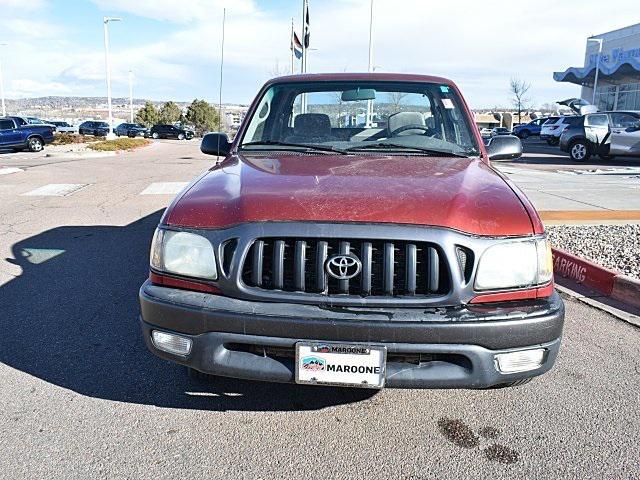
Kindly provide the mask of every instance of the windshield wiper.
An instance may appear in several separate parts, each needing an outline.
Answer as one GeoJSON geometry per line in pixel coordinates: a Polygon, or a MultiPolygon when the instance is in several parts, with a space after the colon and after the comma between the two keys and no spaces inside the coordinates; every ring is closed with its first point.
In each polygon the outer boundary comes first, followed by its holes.
{"type": "Polygon", "coordinates": [[[313,150],[321,152],[346,154],[346,151],[344,150],[329,146],[322,146],[310,144],[291,143],[271,140],[265,141],[258,141],[246,143],[241,145],[240,148],[242,149],[248,146],[261,146],[292,147],[296,148],[300,151],[304,151],[313,150]]]}
{"type": "Polygon", "coordinates": [[[448,156],[464,158],[468,158],[468,155],[457,153],[451,151],[415,146],[410,146],[392,143],[382,142],[384,143],[373,143],[364,145],[360,145],[347,148],[344,152],[349,152],[361,150],[374,149],[387,150],[398,149],[414,151],[436,156],[448,156]]]}

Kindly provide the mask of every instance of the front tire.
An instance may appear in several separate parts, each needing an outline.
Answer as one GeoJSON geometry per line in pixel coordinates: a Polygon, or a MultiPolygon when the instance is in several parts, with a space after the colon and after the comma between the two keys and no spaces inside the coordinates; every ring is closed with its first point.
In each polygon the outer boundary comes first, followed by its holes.
{"type": "Polygon", "coordinates": [[[570,147],[569,151],[570,157],[573,161],[578,162],[584,162],[588,161],[591,155],[588,146],[585,141],[581,140],[573,142],[570,147]]]}
{"type": "Polygon", "coordinates": [[[28,143],[28,147],[29,151],[37,153],[38,152],[42,151],[44,147],[43,141],[40,139],[36,137],[37,138],[33,138],[29,139],[28,143]]]}
{"type": "Polygon", "coordinates": [[[152,138],[155,139],[159,139],[159,134],[156,132],[155,131],[152,135],[152,138]]]}
{"type": "Polygon", "coordinates": [[[179,140],[183,140],[185,139],[185,135],[181,133],[179,133],[177,139],[179,140]]]}

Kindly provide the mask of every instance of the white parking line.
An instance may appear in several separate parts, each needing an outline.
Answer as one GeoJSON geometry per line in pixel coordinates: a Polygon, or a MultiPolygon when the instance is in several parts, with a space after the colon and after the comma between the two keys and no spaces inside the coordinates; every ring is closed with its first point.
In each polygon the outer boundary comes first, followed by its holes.
{"type": "Polygon", "coordinates": [[[68,196],[89,185],[90,184],[49,184],[44,186],[28,192],[21,195],[28,196],[68,196]]]}
{"type": "Polygon", "coordinates": [[[147,188],[140,193],[140,195],[174,195],[178,194],[181,190],[187,186],[189,182],[159,182],[150,184],[147,188]]]}
{"type": "Polygon", "coordinates": [[[20,172],[25,171],[21,169],[14,167],[3,167],[5,168],[0,168],[0,175],[5,175],[20,172]]]}

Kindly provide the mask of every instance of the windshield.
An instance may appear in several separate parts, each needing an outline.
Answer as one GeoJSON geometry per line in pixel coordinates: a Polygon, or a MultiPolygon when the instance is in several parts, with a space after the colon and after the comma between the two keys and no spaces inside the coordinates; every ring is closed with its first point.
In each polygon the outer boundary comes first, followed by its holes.
{"type": "Polygon", "coordinates": [[[338,82],[292,82],[273,85],[262,96],[239,145],[241,150],[246,151],[317,149],[347,153],[364,150],[378,151],[387,154],[419,154],[453,156],[474,156],[480,153],[460,98],[450,86],[433,83],[342,81],[338,82]]]}

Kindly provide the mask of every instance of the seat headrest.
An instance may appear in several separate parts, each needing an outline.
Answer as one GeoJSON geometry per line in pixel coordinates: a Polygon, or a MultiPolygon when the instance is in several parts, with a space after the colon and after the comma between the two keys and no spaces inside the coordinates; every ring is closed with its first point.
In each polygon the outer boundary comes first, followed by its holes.
{"type": "Polygon", "coordinates": [[[295,117],[294,126],[294,135],[319,137],[331,134],[331,125],[329,116],[325,114],[309,113],[305,114],[301,114],[295,117]]]}

